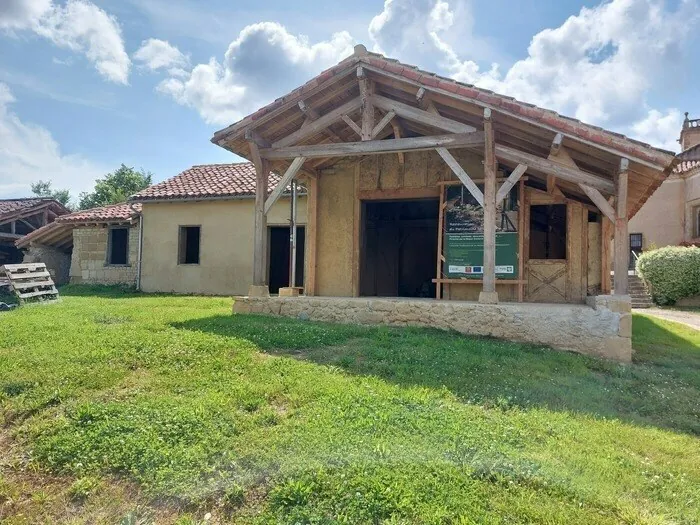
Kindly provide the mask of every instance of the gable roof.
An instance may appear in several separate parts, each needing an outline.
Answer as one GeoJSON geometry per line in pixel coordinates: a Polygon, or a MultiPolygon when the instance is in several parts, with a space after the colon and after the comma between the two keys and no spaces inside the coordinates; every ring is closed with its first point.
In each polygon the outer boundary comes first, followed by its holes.
{"type": "MultiPolygon", "coordinates": [[[[256,180],[256,173],[253,163],[244,163],[196,165],[167,180],[151,186],[130,197],[129,201],[138,202],[170,200],[200,200],[251,197],[255,196],[256,180]]],[[[269,178],[268,191],[272,191],[280,180],[280,176],[271,172],[269,178]]]]}
{"type": "Polygon", "coordinates": [[[604,148],[610,148],[651,163],[666,167],[674,153],[599,127],[560,114],[495,92],[451,79],[367,50],[365,46],[357,45],[354,54],[321,73],[306,83],[235,123],[215,133],[210,141],[227,149],[227,143],[236,138],[250,126],[267,119],[277,112],[295,106],[297,102],[315,94],[327,84],[354,71],[354,66],[360,65],[376,72],[398,78],[421,87],[427,91],[461,97],[481,106],[504,112],[526,121],[604,148]]]}
{"type": "Polygon", "coordinates": [[[27,214],[31,214],[33,210],[42,208],[47,206],[51,207],[54,212],[59,215],[69,213],[68,209],[55,199],[49,198],[31,197],[29,198],[7,199],[0,199],[0,220],[4,220],[16,216],[23,216],[27,214]]]}

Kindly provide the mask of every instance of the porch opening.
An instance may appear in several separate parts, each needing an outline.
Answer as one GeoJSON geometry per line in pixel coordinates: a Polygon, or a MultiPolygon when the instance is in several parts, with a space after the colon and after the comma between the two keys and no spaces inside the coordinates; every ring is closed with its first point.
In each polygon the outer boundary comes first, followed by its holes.
{"type": "Polygon", "coordinates": [[[364,201],[362,205],[362,242],[360,276],[360,296],[405,297],[435,297],[435,285],[432,281],[436,274],[439,205],[439,199],[421,199],[417,200],[383,201],[364,201]]]}
{"type": "MultiPolygon", "coordinates": [[[[280,288],[289,286],[290,266],[290,227],[287,226],[269,227],[269,289],[270,293],[275,294],[279,293],[280,288]]],[[[298,225],[297,230],[296,271],[295,286],[303,286],[304,276],[305,227],[298,225]]]]}
{"type": "Polygon", "coordinates": [[[556,205],[531,205],[530,210],[530,235],[529,258],[539,260],[567,260],[567,205],[556,205]]]}

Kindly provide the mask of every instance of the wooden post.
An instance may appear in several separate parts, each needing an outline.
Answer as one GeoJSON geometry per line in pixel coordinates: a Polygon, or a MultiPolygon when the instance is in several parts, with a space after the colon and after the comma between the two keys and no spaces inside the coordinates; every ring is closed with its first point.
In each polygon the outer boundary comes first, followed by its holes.
{"type": "Polygon", "coordinates": [[[627,205],[628,185],[628,169],[629,163],[628,159],[624,158],[620,162],[620,167],[617,177],[617,193],[616,197],[617,203],[614,244],[614,284],[613,289],[615,295],[628,295],[628,289],[629,242],[628,227],[627,205]]]}
{"type": "Polygon", "coordinates": [[[610,247],[613,237],[613,232],[614,228],[613,223],[608,217],[603,214],[602,216],[601,235],[601,295],[607,295],[611,293],[610,251],[610,247]]]}
{"type": "Polygon", "coordinates": [[[307,194],[307,223],[305,235],[306,253],[306,261],[305,282],[304,291],[305,295],[312,296],[316,295],[316,271],[317,249],[317,223],[318,189],[318,178],[308,178],[306,182],[307,194]]]}
{"type": "Polygon", "coordinates": [[[525,180],[520,177],[518,197],[519,202],[518,219],[518,280],[520,281],[518,285],[518,302],[524,302],[524,261],[525,255],[524,251],[525,229],[525,180]]]}
{"type": "Polygon", "coordinates": [[[485,176],[484,187],[484,227],[483,287],[479,297],[479,302],[493,304],[498,302],[498,295],[496,291],[495,255],[496,245],[496,175],[497,163],[495,153],[494,135],[491,117],[491,109],[485,108],[484,115],[485,149],[484,172],[485,176]]]}
{"type": "Polygon", "coordinates": [[[251,155],[256,171],[256,184],[255,205],[254,226],[253,283],[249,289],[249,296],[269,296],[269,289],[267,283],[267,218],[265,212],[265,202],[267,198],[269,173],[269,162],[261,158],[257,143],[251,140],[249,144],[251,155]]]}
{"type": "Polygon", "coordinates": [[[372,134],[375,123],[375,112],[373,103],[371,99],[373,93],[372,87],[364,69],[360,65],[357,69],[357,74],[360,86],[361,110],[362,114],[361,121],[361,140],[366,141],[372,139],[372,134]]]}
{"type": "MultiPolygon", "coordinates": [[[[445,195],[446,189],[444,186],[440,186],[439,212],[438,225],[437,253],[436,270],[436,279],[438,280],[442,279],[443,255],[444,222],[445,195]]],[[[442,283],[438,282],[436,284],[436,299],[442,299],[442,283]]]]}

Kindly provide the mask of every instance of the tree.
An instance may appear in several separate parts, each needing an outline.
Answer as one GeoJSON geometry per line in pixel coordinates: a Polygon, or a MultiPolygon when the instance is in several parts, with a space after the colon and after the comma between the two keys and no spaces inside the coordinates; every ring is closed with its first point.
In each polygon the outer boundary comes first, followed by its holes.
{"type": "Polygon", "coordinates": [[[36,195],[43,198],[51,198],[56,200],[67,208],[71,209],[71,196],[69,190],[65,189],[61,190],[52,190],[52,180],[43,181],[45,180],[41,180],[31,184],[31,191],[36,195]]]}
{"type": "Polygon", "coordinates": [[[128,167],[123,164],[118,169],[111,173],[108,173],[104,178],[96,180],[94,191],[89,193],[83,191],[79,197],[79,209],[86,209],[124,202],[129,196],[142,190],[151,185],[152,181],[152,174],[141,169],[137,171],[132,167],[128,167]]]}

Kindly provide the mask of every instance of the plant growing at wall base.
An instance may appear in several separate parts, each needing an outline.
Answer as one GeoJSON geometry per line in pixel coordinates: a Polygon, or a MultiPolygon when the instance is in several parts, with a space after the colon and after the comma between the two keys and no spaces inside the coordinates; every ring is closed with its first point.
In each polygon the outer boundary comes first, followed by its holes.
{"type": "Polygon", "coordinates": [[[650,285],[653,298],[656,303],[662,305],[673,304],[680,299],[700,294],[700,248],[675,246],[677,247],[666,247],[643,253],[637,261],[636,268],[639,275],[650,285]]]}

